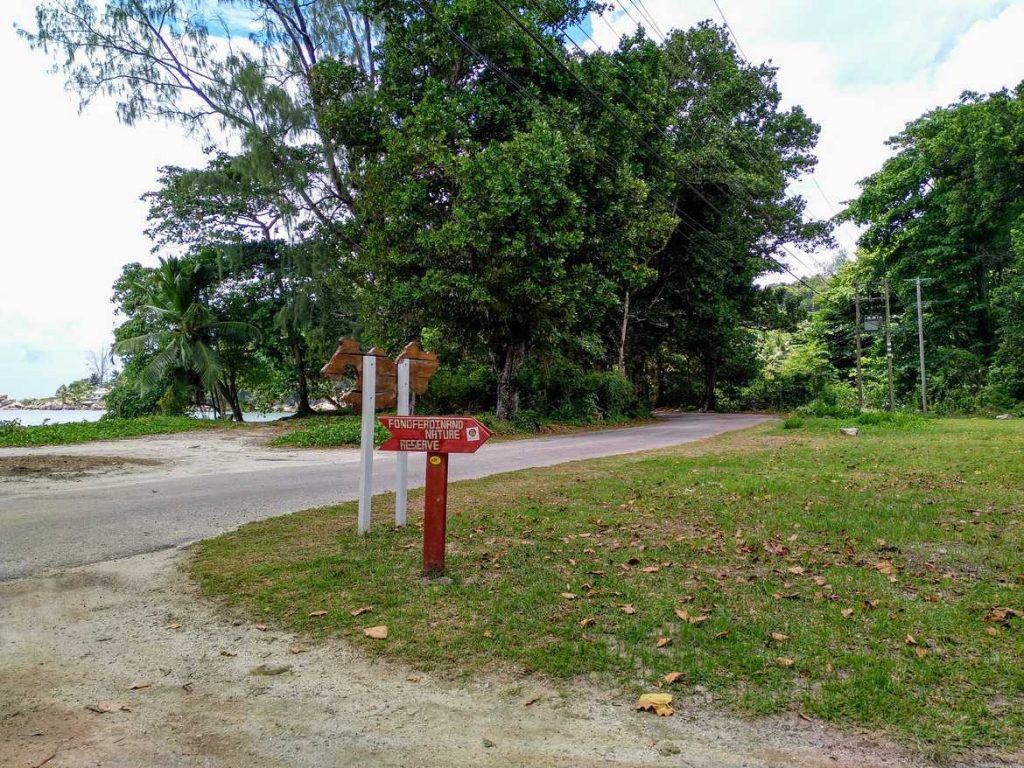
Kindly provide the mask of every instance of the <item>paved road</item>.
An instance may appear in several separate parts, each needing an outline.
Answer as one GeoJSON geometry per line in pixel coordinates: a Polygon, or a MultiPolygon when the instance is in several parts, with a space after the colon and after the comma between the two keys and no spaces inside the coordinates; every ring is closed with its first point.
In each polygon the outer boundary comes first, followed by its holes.
{"type": "MultiPolygon", "coordinates": [[[[208,537],[253,520],[356,498],[358,493],[358,455],[352,450],[301,466],[272,466],[251,471],[193,477],[171,477],[90,489],[86,484],[55,491],[24,493],[0,496],[0,581],[30,575],[47,569],[99,562],[175,546],[208,537]]],[[[453,455],[450,466],[451,479],[464,479],[577,460],[667,447],[758,424],[766,419],[756,415],[685,414],[669,416],[652,425],[486,445],[473,456],[453,455]]],[[[379,492],[392,489],[394,455],[380,453],[375,464],[375,487],[379,492]]],[[[423,462],[410,460],[410,486],[423,483],[423,462]]]]}

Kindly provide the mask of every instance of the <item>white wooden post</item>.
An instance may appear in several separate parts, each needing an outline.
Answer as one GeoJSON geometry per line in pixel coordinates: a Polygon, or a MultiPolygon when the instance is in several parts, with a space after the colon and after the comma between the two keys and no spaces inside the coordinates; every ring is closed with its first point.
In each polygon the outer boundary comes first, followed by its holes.
{"type": "Polygon", "coordinates": [[[373,493],[373,463],[375,416],[376,370],[376,356],[365,355],[362,359],[361,447],[361,462],[360,491],[358,513],[358,534],[365,534],[369,529],[371,521],[371,501],[373,493]]]}
{"type": "MultiPolygon", "coordinates": [[[[407,507],[408,460],[408,452],[398,451],[396,462],[395,521],[396,526],[402,526],[406,525],[407,507]]],[[[397,367],[397,415],[410,415],[410,360],[399,360],[397,367]]]]}

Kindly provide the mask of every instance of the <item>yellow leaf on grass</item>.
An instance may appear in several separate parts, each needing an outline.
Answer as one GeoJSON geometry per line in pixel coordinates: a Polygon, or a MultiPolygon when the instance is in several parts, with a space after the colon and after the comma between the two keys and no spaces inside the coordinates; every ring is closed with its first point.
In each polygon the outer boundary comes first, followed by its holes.
{"type": "Polygon", "coordinates": [[[596,621],[593,617],[587,617],[579,621],[579,626],[585,628],[594,625],[596,621]]]}
{"type": "Polygon", "coordinates": [[[258,623],[259,624],[255,624],[255,628],[259,631],[266,631],[268,627],[267,626],[266,624],[258,623]]]}
{"type": "Polygon", "coordinates": [[[779,642],[784,642],[789,640],[789,636],[783,633],[779,632],[772,632],[771,635],[772,640],[779,642]]]}
{"type": "Polygon", "coordinates": [[[181,624],[177,622],[172,622],[166,626],[166,628],[172,630],[176,630],[181,628],[181,624]]]}
{"type": "Polygon", "coordinates": [[[327,615],[327,610],[314,610],[307,615],[310,617],[322,617],[327,615]]]}
{"type": "Polygon", "coordinates": [[[640,695],[635,707],[636,711],[650,711],[662,717],[671,715],[675,712],[671,705],[673,698],[671,694],[651,693],[640,695]]]}
{"type": "Polygon", "coordinates": [[[679,680],[684,674],[680,672],[671,672],[666,674],[663,679],[666,684],[672,684],[679,680]]]}
{"type": "Polygon", "coordinates": [[[660,566],[652,565],[653,566],[648,566],[641,569],[642,573],[655,573],[660,571],[660,566]]]}
{"type": "Polygon", "coordinates": [[[690,618],[689,612],[684,609],[678,608],[674,610],[675,615],[681,620],[685,622],[689,622],[690,618]]]}
{"type": "Polygon", "coordinates": [[[916,640],[913,635],[907,634],[904,641],[906,645],[915,646],[918,644],[916,640]]]}
{"type": "Polygon", "coordinates": [[[924,658],[928,653],[928,649],[919,646],[914,649],[915,654],[919,659],[924,658]]]}
{"type": "Polygon", "coordinates": [[[562,598],[568,600],[574,600],[578,597],[574,593],[568,592],[564,592],[560,594],[562,598]]]}
{"type": "Polygon", "coordinates": [[[620,606],[621,611],[626,614],[631,615],[636,614],[636,608],[631,604],[625,604],[620,606]]]}
{"type": "Polygon", "coordinates": [[[709,620],[710,616],[705,614],[701,614],[703,615],[693,616],[688,620],[691,625],[699,625],[709,620]]]}
{"type": "Polygon", "coordinates": [[[787,570],[790,574],[799,575],[804,572],[804,568],[800,566],[790,566],[787,570]]]}
{"type": "Polygon", "coordinates": [[[381,640],[387,639],[388,635],[388,627],[385,625],[373,626],[375,627],[364,628],[363,633],[369,638],[381,640]]]}
{"type": "Polygon", "coordinates": [[[844,618],[850,618],[854,612],[854,608],[846,608],[842,609],[841,613],[844,618]]]}
{"type": "Polygon", "coordinates": [[[657,639],[656,646],[658,648],[662,648],[668,646],[672,642],[671,638],[665,637],[660,637],[657,639]]]}
{"type": "Polygon", "coordinates": [[[372,606],[363,606],[361,607],[355,608],[349,611],[350,615],[354,617],[357,617],[365,613],[372,611],[372,606]]]}
{"type": "Polygon", "coordinates": [[[780,666],[785,667],[792,667],[794,664],[794,660],[789,658],[784,657],[780,657],[776,659],[776,663],[780,666]]]}

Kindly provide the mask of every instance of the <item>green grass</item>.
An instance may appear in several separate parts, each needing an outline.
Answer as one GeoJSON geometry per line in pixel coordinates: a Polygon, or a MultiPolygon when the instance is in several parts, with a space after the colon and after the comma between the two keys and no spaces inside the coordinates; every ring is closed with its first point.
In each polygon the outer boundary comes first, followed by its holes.
{"type": "Polygon", "coordinates": [[[349,504],[261,521],[198,545],[190,568],[205,592],[265,623],[311,636],[341,636],[373,653],[391,655],[423,668],[469,674],[486,667],[513,668],[558,679],[587,675],[630,692],[652,689],[667,672],[682,672],[676,693],[706,687],[722,705],[750,715],[794,710],[825,721],[880,730],[920,751],[939,757],[977,748],[1015,749],[1024,740],[1024,619],[1004,608],[1024,610],[1024,422],[907,419],[861,426],[858,438],[837,434],[844,421],[808,418],[802,426],[786,429],[780,424],[647,455],[608,458],[454,484],[450,490],[449,585],[420,583],[419,516],[403,531],[388,526],[391,498],[377,497],[376,525],[365,538],[355,535],[355,505],[349,504]],[[392,636],[385,642],[366,639],[362,627],[387,623],[392,636]],[[348,611],[364,604],[373,611],[355,618],[348,611]],[[691,624],[675,611],[706,618],[691,624]]]}
{"type": "Polygon", "coordinates": [[[180,416],[147,416],[127,419],[111,419],[103,418],[94,422],[80,422],[34,426],[21,426],[12,421],[0,422],[0,447],[23,447],[57,445],[181,432],[218,426],[223,427],[225,423],[180,416]]]}

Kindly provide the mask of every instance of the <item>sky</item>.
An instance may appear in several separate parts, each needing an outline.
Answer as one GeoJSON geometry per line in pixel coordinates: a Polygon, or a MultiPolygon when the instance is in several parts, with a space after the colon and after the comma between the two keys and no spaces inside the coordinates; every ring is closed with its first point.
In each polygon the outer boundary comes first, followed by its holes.
{"type": "MultiPolygon", "coordinates": [[[[76,95],[65,90],[60,76],[47,73],[51,63],[16,36],[12,24],[30,25],[36,0],[0,1],[0,90],[8,107],[0,124],[2,182],[0,192],[0,394],[19,397],[51,395],[60,384],[87,375],[86,353],[111,342],[115,318],[110,300],[111,285],[125,262],[156,262],[144,233],[146,210],[139,196],[154,188],[160,165],[202,165],[201,143],[175,127],[149,123],[126,128],[116,121],[111,103],[99,101],[80,114],[76,95]]],[[[786,105],[800,104],[822,128],[815,179],[801,182],[794,189],[806,197],[810,216],[826,219],[857,193],[857,181],[876,170],[890,153],[884,141],[926,110],[955,101],[963,90],[989,92],[1024,81],[1024,0],[717,0],[750,61],[772,61],[779,69],[779,83],[786,105]]],[[[650,12],[661,31],[687,27],[707,18],[722,22],[714,0],[620,0],[636,19],[641,18],[634,1],[650,12]]],[[[613,46],[617,34],[632,31],[634,22],[621,9],[606,20],[591,19],[591,34],[603,46],[613,46]]],[[[806,274],[831,254],[823,253],[788,259],[794,272],[806,274]]],[[[839,243],[852,251],[857,231],[849,224],[838,233],[839,243]]]]}

